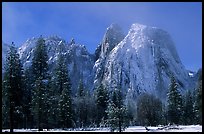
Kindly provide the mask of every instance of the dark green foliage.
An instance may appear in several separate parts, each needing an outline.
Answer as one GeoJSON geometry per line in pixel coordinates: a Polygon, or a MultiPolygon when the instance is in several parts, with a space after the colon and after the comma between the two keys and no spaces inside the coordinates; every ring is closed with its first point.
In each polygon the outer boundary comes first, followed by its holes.
{"type": "Polygon", "coordinates": [[[184,99],[183,103],[184,101],[183,114],[183,118],[182,116],[183,120],[183,123],[187,125],[190,125],[194,123],[193,121],[194,119],[195,114],[194,116],[193,105],[193,100],[191,91],[188,90],[186,93],[185,97],[184,95],[184,99]]]}
{"type": "Polygon", "coordinates": [[[9,94],[8,89],[9,89],[8,86],[9,83],[8,82],[9,78],[8,75],[4,75],[4,77],[2,81],[2,128],[9,128],[10,120],[9,115],[9,111],[10,107],[9,109],[10,106],[8,94],[9,94]]]}
{"type": "Polygon", "coordinates": [[[47,60],[48,62],[47,48],[45,44],[45,40],[41,37],[40,37],[37,42],[37,43],[36,47],[34,51],[34,55],[32,61],[32,68],[33,78],[35,81],[40,77],[42,77],[42,79],[45,79],[47,75],[48,67],[47,60]]]}
{"type": "Polygon", "coordinates": [[[23,104],[24,109],[23,107],[24,115],[24,128],[33,128],[33,124],[32,122],[33,122],[32,118],[31,109],[32,91],[33,87],[32,81],[33,82],[31,70],[31,68],[27,68],[24,72],[24,78],[23,76],[24,86],[24,90],[25,88],[24,93],[23,99],[24,105],[23,104]]]}
{"type": "Polygon", "coordinates": [[[113,104],[117,107],[121,107],[122,103],[122,96],[121,91],[117,90],[115,90],[113,91],[112,100],[113,104]]]}
{"type": "Polygon", "coordinates": [[[178,90],[178,85],[173,75],[171,78],[171,81],[168,94],[167,93],[168,98],[167,102],[168,102],[167,108],[168,120],[170,123],[174,123],[177,124],[181,121],[182,111],[182,100],[180,92],[178,90]]]}
{"type": "Polygon", "coordinates": [[[88,91],[90,90],[85,89],[84,85],[81,79],[78,86],[78,90],[76,95],[73,99],[74,122],[75,122],[74,127],[78,127],[82,128],[89,127],[95,127],[97,118],[97,109],[95,101],[93,94],[88,91]]]}
{"type": "Polygon", "coordinates": [[[48,57],[44,39],[41,37],[40,37],[37,42],[36,48],[35,48],[34,52],[34,56],[32,60],[32,65],[31,65],[34,83],[32,99],[32,112],[34,116],[39,131],[42,131],[43,127],[46,127],[47,122],[48,104],[48,98],[49,94],[47,93],[48,77],[48,72],[47,74],[48,69],[48,65],[47,63],[48,57]]]}
{"type": "Polygon", "coordinates": [[[105,111],[107,109],[108,103],[108,93],[107,89],[102,86],[104,85],[101,85],[97,88],[96,93],[96,98],[97,114],[97,125],[99,125],[99,122],[100,124],[102,118],[105,119],[107,119],[107,115],[105,111]]]}
{"type": "Polygon", "coordinates": [[[197,97],[196,102],[199,108],[198,110],[199,118],[200,118],[199,123],[202,124],[202,79],[199,83],[198,88],[198,93],[197,97]]]}
{"type": "Polygon", "coordinates": [[[115,131],[116,130],[120,132],[126,130],[124,129],[128,127],[127,114],[127,110],[125,106],[119,107],[121,108],[114,106],[116,105],[112,102],[110,102],[108,106],[107,111],[106,111],[108,116],[107,123],[111,130],[111,132],[115,131]]]}
{"type": "MultiPolygon", "coordinates": [[[[60,124],[61,124],[63,129],[72,127],[72,109],[71,92],[71,84],[68,72],[67,66],[65,64],[65,56],[64,58],[62,51],[63,45],[61,42],[60,50],[61,50],[58,56],[58,62],[56,70],[56,88],[57,94],[61,93],[60,94],[59,103],[58,102],[59,108],[59,116],[60,124]]],[[[53,97],[58,95],[55,95],[53,97]]]]}
{"type": "Polygon", "coordinates": [[[47,103],[48,107],[47,114],[48,118],[47,123],[47,128],[54,128],[58,127],[58,128],[62,126],[58,126],[59,122],[58,124],[59,119],[58,121],[59,117],[59,111],[58,102],[60,97],[58,96],[60,96],[59,93],[57,94],[55,89],[57,88],[53,86],[53,82],[55,81],[50,80],[50,77],[49,79],[49,83],[47,89],[47,94],[49,94],[48,99],[48,105],[47,103]]]}
{"type": "Polygon", "coordinates": [[[85,121],[85,125],[83,126],[90,127],[95,127],[96,123],[95,125],[97,118],[97,110],[98,110],[96,105],[94,97],[90,91],[88,90],[87,89],[85,96],[85,105],[84,103],[86,111],[86,115],[87,117],[85,121]]]}
{"type": "Polygon", "coordinates": [[[76,125],[79,127],[84,127],[85,123],[87,119],[87,112],[86,114],[87,109],[85,101],[85,93],[84,86],[82,81],[81,79],[79,83],[77,95],[75,99],[75,103],[76,109],[75,108],[76,119],[75,119],[77,123],[76,125]]]}
{"type": "Polygon", "coordinates": [[[120,132],[124,131],[126,127],[127,128],[128,127],[128,123],[127,110],[126,106],[123,104],[122,95],[120,90],[114,90],[113,93],[112,99],[110,100],[109,101],[108,107],[106,111],[108,118],[106,121],[108,125],[108,126],[112,132],[116,130],[120,132]]]}
{"type": "Polygon", "coordinates": [[[129,122],[129,125],[133,126],[134,125],[135,125],[137,113],[136,111],[138,111],[136,109],[137,105],[135,100],[131,98],[128,98],[126,95],[126,100],[127,114],[127,118],[129,122]]]}
{"type": "Polygon", "coordinates": [[[17,52],[17,48],[15,48],[13,42],[12,45],[11,44],[10,49],[6,58],[5,72],[3,81],[2,85],[3,89],[2,94],[2,111],[3,121],[2,119],[3,127],[4,127],[8,128],[8,124],[10,124],[10,130],[12,133],[13,129],[13,128],[17,128],[22,127],[23,117],[23,110],[22,106],[23,102],[23,86],[22,75],[23,71],[21,63],[19,58],[19,54],[17,52]]]}
{"type": "Polygon", "coordinates": [[[140,96],[137,102],[137,116],[138,122],[140,125],[155,126],[161,124],[163,119],[162,114],[163,114],[162,107],[162,102],[157,98],[153,95],[152,95],[145,93],[141,95],[140,96]]]}
{"type": "Polygon", "coordinates": [[[72,127],[72,107],[70,95],[70,91],[67,89],[63,89],[62,93],[60,97],[59,104],[59,114],[60,124],[61,124],[63,129],[65,128],[69,128],[72,127]]]}
{"type": "Polygon", "coordinates": [[[33,92],[32,101],[31,105],[32,103],[32,111],[31,109],[33,116],[34,114],[34,118],[38,126],[39,131],[41,131],[47,122],[47,115],[48,109],[47,104],[48,106],[48,100],[47,102],[48,98],[46,89],[46,84],[43,80],[42,77],[40,77],[36,80],[34,89],[33,92]]]}
{"type": "Polygon", "coordinates": [[[195,96],[194,110],[195,114],[195,123],[198,124],[202,124],[202,74],[199,78],[199,80],[196,87],[195,92],[196,93],[195,96]]]}

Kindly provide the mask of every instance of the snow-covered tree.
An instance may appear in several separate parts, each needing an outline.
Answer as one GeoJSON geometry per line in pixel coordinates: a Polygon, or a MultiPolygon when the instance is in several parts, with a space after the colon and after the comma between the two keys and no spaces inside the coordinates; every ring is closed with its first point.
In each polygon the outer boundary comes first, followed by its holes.
{"type": "Polygon", "coordinates": [[[167,108],[168,120],[171,124],[172,123],[178,124],[180,122],[182,113],[182,98],[180,92],[178,90],[178,85],[174,76],[172,74],[171,81],[169,88],[169,91],[167,95],[168,96],[167,101],[168,105],[167,103],[167,108]]]}
{"type": "Polygon", "coordinates": [[[97,122],[98,126],[99,124],[100,123],[102,118],[105,119],[107,119],[107,116],[105,110],[107,109],[108,103],[108,98],[109,100],[108,96],[108,92],[106,88],[103,88],[105,87],[101,84],[96,90],[96,98],[97,114],[97,122]]]}
{"type": "Polygon", "coordinates": [[[193,119],[195,115],[194,116],[193,105],[193,99],[192,94],[190,90],[188,90],[185,95],[184,98],[184,102],[183,100],[184,104],[183,113],[183,118],[182,116],[183,120],[183,123],[187,125],[193,124],[194,123],[193,120],[195,119],[193,119]]]}
{"type": "Polygon", "coordinates": [[[116,130],[118,130],[120,132],[124,131],[127,126],[128,126],[127,109],[125,105],[123,104],[122,95],[120,90],[117,89],[113,91],[112,97],[109,101],[108,107],[106,111],[108,118],[106,121],[112,132],[116,130]]]}
{"type": "MultiPolygon", "coordinates": [[[[56,70],[56,89],[59,93],[60,91],[59,106],[59,113],[60,123],[62,126],[64,130],[65,126],[67,128],[72,127],[72,109],[71,92],[71,84],[69,76],[68,69],[65,63],[65,58],[62,50],[63,46],[62,47],[63,43],[61,43],[59,47],[61,48],[58,57],[58,62],[56,70]]],[[[55,109],[54,107],[53,109],[55,109]]]]}
{"type": "Polygon", "coordinates": [[[47,49],[45,44],[45,40],[41,37],[40,37],[37,42],[36,47],[34,51],[34,55],[32,61],[32,66],[31,64],[34,83],[32,98],[32,111],[34,116],[37,123],[38,130],[41,131],[42,131],[44,125],[48,124],[47,123],[48,101],[48,95],[50,94],[47,94],[48,88],[47,90],[48,80],[48,72],[47,74],[48,69],[48,65],[47,61],[48,61],[47,49]]]}
{"type": "Polygon", "coordinates": [[[72,127],[72,105],[71,101],[70,92],[68,88],[66,89],[67,88],[63,89],[62,93],[60,97],[59,104],[59,110],[60,124],[61,124],[63,129],[65,128],[69,128],[72,127]]]}
{"type": "Polygon", "coordinates": [[[22,100],[23,98],[23,103],[22,107],[23,106],[24,119],[23,123],[24,121],[24,128],[33,128],[32,120],[31,107],[31,99],[32,95],[31,93],[33,88],[32,87],[32,74],[30,68],[28,68],[24,70],[23,75],[23,86],[24,92],[22,100]]]}
{"type": "Polygon", "coordinates": [[[22,109],[23,99],[23,84],[22,77],[23,71],[19,56],[19,55],[17,52],[17,48],[15,47],[13,41],[10,47],[10,49],[6,58],[5,71],[5,73],[2,85],[3,87],[2,97],[2,101],[3,125],[7,125],[3,123],[9,123],[3,119],[9,119],[10,127],[10,132],[13,132],[14,127],[16,128],[23,125],[20,123],[24,122],[22,121],[23,113],[22,109]]]}
{"type": "Polygon", "coordinates": [[[202,124],[202,73],[199,77],[195,91],[195,100],[194,105],[195,119],[194,119],[196,124],[202,124]]]}
{"type": "Polygon", "coordinates": [[[32,61],[32,66],[31,64],[33,76],[34,80],[36,80],[40,77],[43,77],[41,78],[45,79],[47,78],[48,64],[47,62],[48,60],[47,48],[45,44],[45,41],[41,35],[38,40],[35,48],[32,61]]]}
{"type": "Polygon", "coordinates": [[[80,127],[84,127],[85,125],[85,124],[87,117],[87,112],[86,114],[87,110],[85,101],[85,97],[86,93],[84,87],[83,81],[81,80],[80,80],[78,85],[78,89],[77,94],[74,100],[75,110],[75,119],[77,123],[77,126],[80,127]]]}

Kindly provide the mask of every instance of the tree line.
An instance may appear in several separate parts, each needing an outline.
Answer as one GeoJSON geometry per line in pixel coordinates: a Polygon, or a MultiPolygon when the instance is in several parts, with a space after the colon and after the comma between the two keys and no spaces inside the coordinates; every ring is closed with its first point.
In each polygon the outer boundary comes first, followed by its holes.
{"type": "Polygon", "coordinates": [[[200,77],[195,90],[193,92],[189,89],[183,96],[179,91],[177,82],[173,75],[172,76],[168,91],[166,104],[162,103],[162,101],[154,95],[146,93],[142,93],[136,100],[128,100],[125,95],[121,93],[121,80],[117,86],[110,90],[106,86],[102,84],[95,88],[94,92],[92,92],[84,86],[83,77],[78,83],[78,90],[76,94],[72,94],[71,89],[72,84],[77,84],[77,83],[71,83],[70,78],[69,71],[65,62],[65,58],[62,51],[64,47],[63,43],[59,44],[59,52],[57,58],[57,63],[53,72],[49,72],[48,57],[47,50],[44,39],[40,37],[37,42],[31,66],[29,68],[23,69],[17,49],[13,43],[12,43],[8,52],[6,60],[4,77],[2,80],[2,128],[9,128],[12,133],[14,128],[37,128],[40,132],[44,129],[59,128],[65,129],[70,128],[103,127],[110,127],[110,131],[122,131],[130,125],[148,125],[155,126],[161,124],[175,123],[176,124],[202,124],[202,75],[200,77]]]}

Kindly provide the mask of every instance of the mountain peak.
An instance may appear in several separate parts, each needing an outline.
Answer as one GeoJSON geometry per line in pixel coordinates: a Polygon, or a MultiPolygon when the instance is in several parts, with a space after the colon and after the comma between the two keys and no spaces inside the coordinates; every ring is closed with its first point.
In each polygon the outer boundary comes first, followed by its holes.
{"type": "Polygon", "coordinates": [[[135,31],[146,28],[147,26],[139,23],[135,23],[131,25],[131,29],[134,29],[135,31]]]}
{"type": "Polygon", "coordinates": [[[107,30],[104,35],[101,45],[101,57],[106,57],[107,53],[108,55],[110,51],[119,43],[123,40],[125,36],[123,32],[121,27],[117,24],[116,23],[112,23],[107,29],[107,30]]]}
{"type": "MultiPolygon", "coordinates": [[[[149,26],[142,24],[138,23],[134,23],[133,25],[132,23],[130,30],[129,31],[133,32],[140,31],[144,31],[142,32],[146,31],[145,32],[150,34],[151,32],[158,32],[163,34],[167,34],[168,36],[168,32],[164,30],[157,27],[149,26]]],[[[155,34],[155,33],[151,33],[153,34],[155,34]]]]}
{"type": "Polygon", "coordinates": [[[122,31],[122,28],[118,25],[120,24],[115,23],[113,23],[106,29],[108,30],[112,29],[122,31]]]}
{"type": "Polygon", "coordinates": [[[105,38],[112,38],[109,36],[113,36],[113,35],[117,36],[120,35],[118,36],[124,35],[122,28],[116,23],[112,23],[107,29],[104,36],[103,40],[105,40],[105,38]]]}

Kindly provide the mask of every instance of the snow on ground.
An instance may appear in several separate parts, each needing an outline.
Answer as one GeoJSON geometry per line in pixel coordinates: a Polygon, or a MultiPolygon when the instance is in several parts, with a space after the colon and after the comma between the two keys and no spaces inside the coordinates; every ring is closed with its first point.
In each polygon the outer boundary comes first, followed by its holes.
{"type": "MultiPolygon", "coordinates": [[[[179,127],[170,127],[167,129],[161,129],[161,130],[159,129],[163,127],[148,127],[146,128],[151,129],[148,132],[202,132],[202,126],[200,125],[186,125],[188,126],[182,125],[177,126],[179,127]]],[[[54,129],[49,129],[51,130],[44,129],[43,132],[109,132],[111,131],[107,128],[88,128],[85,130],[80,129],[70,130],[54,129]]],[[[147,132],[147,130],[146,131],[145,127],[141,126],[131,126],[126,129],[125,128],[125,132],[147,132]]],[[[14,129],[14,132],[38,132],[37,129],[14,129]]],[[[9,129],[3,129],[2,132],[6,132],[5,131],[9,132],[9,129]]]]}

